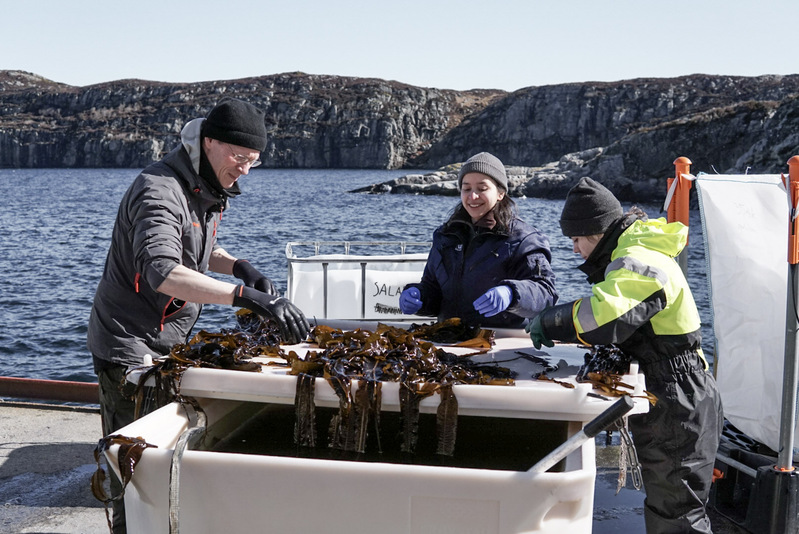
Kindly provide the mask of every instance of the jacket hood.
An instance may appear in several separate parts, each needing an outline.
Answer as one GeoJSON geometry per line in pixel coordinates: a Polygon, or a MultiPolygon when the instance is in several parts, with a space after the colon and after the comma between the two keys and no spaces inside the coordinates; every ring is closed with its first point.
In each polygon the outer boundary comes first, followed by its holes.
{"type": "Polygon", "coordinates": [[[633,247],[641,247],[659,252],[671,257],[675,257],[680,253],[687,243],[688,235],[688,227],[679,222],[667,223],[664,218],[644,220],[639,219],[636,215],[628,214],[617,221],[606,233],[587,260],[578,268],[587,275],[587,279],[591,284],[596,283],[604,279],[605,270],[612,260],[620,256],[626,255],[626,250],[633,247]]]}
{"type": "Polygon", "coordinates": [[[205,181],[220,194],[227,197],[234,197],[240,194],[241,190],[238,183],[234,183],[232,187],[224,190],[219,184],[218,180],[206,157],[203,166],[202,141],[201,129],[205,118],[198,118],[190,121],[185,125],[181,131],[181,142],[183,147],[189,156],[192,168],[195,174],[202,176],[205,181]]]}
{"type": "Polygon", "coordinates": [[[616,248],[622,234],[638,219],[637,215],[629,214],[622,217],[612,224],[597,244],[588,258],[577,268],[587,275],[588,282],[594,284],[604,279],[604,274],[605,270],[612,260],[612,255],[616,248]]]}
{"type": "Polygon", "coordinates": [[[687,244],[689,228],[680,222],[668,223],[662,218],[645,221],[636,221],[619,237],[619,246],[626,248],[639,246],[659,252],[671,257],[676,257],[687,244]]]}
{"type": "Polygon", "coordinates": [[[201,148],[201,125],[207,119],[203,118],[198,118],[190,121],[185,125],[181,131],[181,143],[188,154],[190,158],[192,167],[195,173],[199,174],[200,170],[201,148]]]}

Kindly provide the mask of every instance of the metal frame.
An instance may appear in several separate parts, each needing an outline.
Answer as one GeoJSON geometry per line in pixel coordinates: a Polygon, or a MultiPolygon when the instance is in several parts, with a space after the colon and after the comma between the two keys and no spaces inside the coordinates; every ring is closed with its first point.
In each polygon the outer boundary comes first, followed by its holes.
{"type": "MultiPolygon", "coordinates": [[[[789,173],[787,179],[783,173],[783,183],[788,194],[789,206],[788,278],[787,285],[785,338],[779,444],[776,463],[750,466],[731,457],[720,449],[716,454],[717,464],[724,464],[752,479],[751,483],[736,483],[732,497],[717,498],[717,491],[711,489],[711,500],[715,506],[727,504],[725,498],[735,502],[735,496],[746,496],[746,513],[740,524],[749,531],[758,534],[776,534],[784,532],[799,532],[799,471],[793,464],[793,452],[797,411],[797,385],[799,381],[799,362],[796,357],[799,352],[799,156],[794,156],[788,161],[789,173]]],[[[688,226],[688,220],[691,160],[681,156],[675,160],[675,178],[669,178],[666,205],[669,222],[679,221],[688,226]]],[[[687,256],[685,248],[678,259],[679,266],[686,272],[687,256]]],[[[726,471],[725,476],[733,475],[732,471],[726,471]]]]}

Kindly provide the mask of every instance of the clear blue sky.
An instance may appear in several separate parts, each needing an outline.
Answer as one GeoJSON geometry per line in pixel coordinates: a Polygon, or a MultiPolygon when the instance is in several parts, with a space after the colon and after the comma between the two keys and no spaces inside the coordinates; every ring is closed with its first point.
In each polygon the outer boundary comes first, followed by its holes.
{"type": "Polygon", "coordinates": [[[287,72],[383,78],[420,86],[452,89],[493,88],[511,91],[529,86],[588,81],[612,81],[642,77],[670,77],[696,73],[736,75],[786,74],[799,73],[799,0],[617,0],[439,0],[280,0],[207,1],[135,0],[126,3],[113,0],[0,0],[0,69],[25,70],[59,82],[80,86],[126,78],[171,82],[222,80],[287,72]]]}

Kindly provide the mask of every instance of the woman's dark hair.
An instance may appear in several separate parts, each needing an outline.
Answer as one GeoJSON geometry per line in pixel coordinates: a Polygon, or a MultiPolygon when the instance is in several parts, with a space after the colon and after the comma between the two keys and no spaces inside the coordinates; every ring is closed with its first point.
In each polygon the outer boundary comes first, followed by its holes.
{"type": "MultiPolygon", "coordinates": [[[[502,231],[506,231],[510,228],[510,224],[513,219],[517,217],[517,207],[514,200],[506,193],[502,200],[497,203],[492,210],[497,223],[495,229],[502,231]]],[[[455,219],[464,219],[471,220],[466,210],[460,201],[453,210],[447,222],[449,222],[455,219]]]]}

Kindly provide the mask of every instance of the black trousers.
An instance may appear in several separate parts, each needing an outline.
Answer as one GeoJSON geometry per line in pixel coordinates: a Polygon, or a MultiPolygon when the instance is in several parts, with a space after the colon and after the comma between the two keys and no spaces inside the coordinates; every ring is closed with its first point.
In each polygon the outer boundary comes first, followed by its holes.
{"type": "MultiPolygon", "coordinates": [[[[100,406],[103,432],[104,436],[116,433],[121,428],[135,421],[135,401],[133,397],[136,386],[126,380],[127,368],[119,365],[106,365],[102,368],[96,370],[99,384],[100,406]]],[[[113,516],[112,521],[113,534],[126,534],[126,521],[124,501],[120,499],[112,503],[113,516]]],[[[123,485],[113,470],[109,470],[110,490],[113,496],[120,495],[123,485]]],[[[150,388],[145,388],[144,393],[145,401],[142,410],[142,416],[154,409],[150,388]]]]}
{"type": "Polygon", "coordinates": [[[706,511],[716,454],[723,426],[723,416],[720,396],[713,376],[704,369],[704,361],[695,354],[689,354],[651,365],[642,365],[648,391],[657,396],[659,402],[647,413],[629,417],[630,427],[641,465],[645,492],[645,520],[647,534],[686,533],[712,533],[711,525],[706,511]]]}

